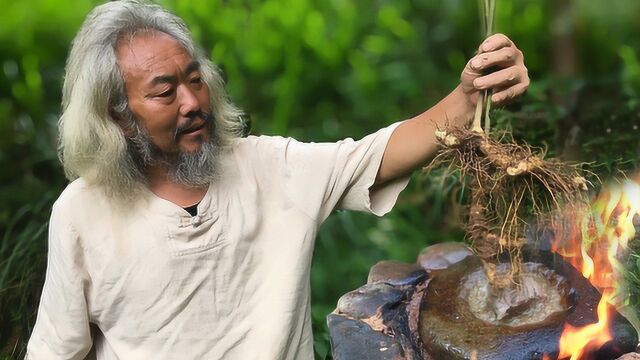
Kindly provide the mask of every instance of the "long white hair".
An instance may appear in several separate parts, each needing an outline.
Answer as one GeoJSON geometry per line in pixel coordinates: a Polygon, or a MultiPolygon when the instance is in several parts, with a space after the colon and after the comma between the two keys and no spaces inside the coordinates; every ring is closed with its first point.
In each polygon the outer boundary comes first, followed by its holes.
{"type": "Polygon", "coordinates": [[[111,114],[127,115],[128,106],[123,77],[116,60],[116,47],[123,37],[132,36],[139,32],[160,31],[172,37],[199,63],[202,77],[209,89],[214,135],[217,145],[224,146],[233,138],[240,136],[244,128],[240,110],[233,105],[227,96],[219,70],[203,53],[193,41],[190,31],[181,19],[157,5],[135,0],[109,2],[95,8],[87,17],[75,38],[67,61],[63,88],[62,115],[59,121],[59,141],[58,150],[67,178],[71,180],[81,177],[91,184],[101,186],[111,194],[122,194],[132,191],[145,182],[145,178],[133,158],[123,131],[113,118],[111,114]]]}

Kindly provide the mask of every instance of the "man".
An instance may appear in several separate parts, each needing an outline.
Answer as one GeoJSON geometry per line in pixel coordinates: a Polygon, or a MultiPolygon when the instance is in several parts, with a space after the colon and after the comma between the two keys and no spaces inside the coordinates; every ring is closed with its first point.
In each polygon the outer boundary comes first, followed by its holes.
{"type": "Polygon", "coordinates": [[[330,144],[306,144],[278,137],[238,137],[242,125],[238,120],[239,111],[227,99],[219,73],[194,44],[183,21],[156,5],[118,0],[95,8],[88,16],[73,43],[66,69],[60,125],[60,152],[66,174],[72,181],[55,203],[50,223],[48,266],[38,317],[28,348],[28,359],[82,359],[93,349],[98,359],[305,359],[313,358],[309,295],[309,272],[314,240],[319,226],[336,207],[368,211],[378,215],[388,212],[408,180],[408,174],[428,161],[436,151],[435,126],[465,126],[471,119],[479,89],[493,89],[493,101],[498,104],[524,92],[529,82],[521,51],[504,35],[494,35],[485,41],[463,72],[460,85],[438,104],[417,117],[389,126],[356,142],[350,139],[330,144]],[[489,68],[498,69],[487,76],[480,75],[489,68]]]}

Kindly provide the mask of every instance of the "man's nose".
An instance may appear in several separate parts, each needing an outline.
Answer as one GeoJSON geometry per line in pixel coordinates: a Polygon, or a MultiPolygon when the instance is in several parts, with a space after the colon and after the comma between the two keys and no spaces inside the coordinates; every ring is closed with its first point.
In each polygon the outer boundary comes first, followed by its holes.
{"type": "Polygon", "coordinates": [[[180,115],[187,116],[191,113],[200,111],[200,104],[198,98],[193,90],[187,86],[183,85],[178,88],[178,93],[180,104],[180,115]]]}

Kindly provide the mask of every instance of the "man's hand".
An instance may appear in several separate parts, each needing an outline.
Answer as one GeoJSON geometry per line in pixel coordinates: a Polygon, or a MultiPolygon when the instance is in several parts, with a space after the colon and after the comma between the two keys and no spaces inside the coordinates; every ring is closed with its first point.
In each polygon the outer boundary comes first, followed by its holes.
{"type": "Polygon", "coordinates": [[[479,93],[487,89],[493,90],[492,101],[498,104],[511,100],[524,92],[529,84],[528,71],[524,64],[523,54],[507,36],[500,34],[489,36],[480,46],[477,55],[469,60],[461,76],[461,84],[437,104],[421,114],[400,124],[393,133],[386,148],[376,179],[376,186],[407,174],[423,165],[433,157],[438,148],[434,130],[440,128],[468,126],[472,120],[479,93]]]}
{"type": "Polygon", "coordinates": [[[477,101],[479,91],[489,89],[493,91],[491,99],[493,103],[499,104],[510,100],[525,92],[529,84],[528,71],[524,64],[524,58],[523,54],[508,37],[502,34],[496,34],[489,37],[479,46],[478,54],[469,60],[461,75],[461,84],[462,90],[472,104],[477,101]]]}

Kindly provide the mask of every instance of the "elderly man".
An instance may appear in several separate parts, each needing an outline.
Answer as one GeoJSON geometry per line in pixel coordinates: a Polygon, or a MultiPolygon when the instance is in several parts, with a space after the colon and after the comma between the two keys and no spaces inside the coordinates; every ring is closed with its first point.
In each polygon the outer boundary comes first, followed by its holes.
{"type": "Polygon", "coordinates": [[[464,126],[470,121],[479,89],[494,89],[492,100],[497,104],[521,94],[529,84],[521,52],[502,34],[487,39],[462,73],[461,84],[439,103],[417,117],[389,126],[356,142],[350,139],[334,143],[308,144],[281,137],[240,137],[239,111],[228,101],[219,72],[194,44],[183,21],[158,6],[130,1],[115,1],[96,7],[88,16],[73,42],[66,69],[60,130],[61,160],[71,182],[55,203],[50,221],[48,267],[37,320],[28,347],[28,359],[83,359],[92,349],[98,359],[312,359],[309,274],[314,239],[321,223],[336,208],[362,210],[382,215],[391,209],[399,192],[406,186],[410,172],[428,161],[436,150],[434,131],[437,125],[464,126]],[[487,68],[498,69],[483,77],[487,68]]]}

